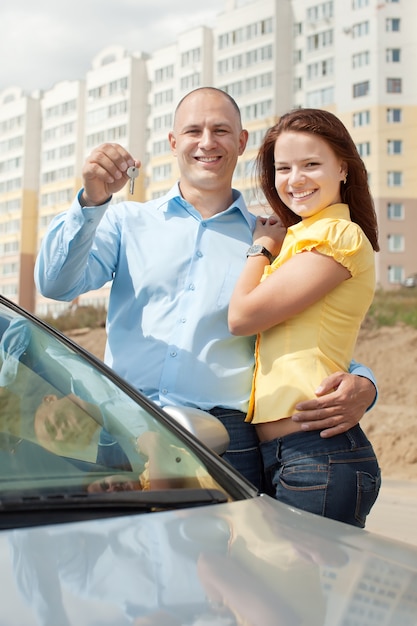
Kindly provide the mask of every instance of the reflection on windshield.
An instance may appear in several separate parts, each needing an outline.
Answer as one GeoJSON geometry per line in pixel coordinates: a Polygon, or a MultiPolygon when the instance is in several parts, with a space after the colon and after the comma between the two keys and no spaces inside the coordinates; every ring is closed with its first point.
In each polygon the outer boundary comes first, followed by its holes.
{"type": "Polygon", "coordinates": [[[85,359],[32,322],[13,314],[4,307],[0,307],[0,463],[3,490],[7,488],[8,479],[15,490],[20,476],[19,488],[30,489],[43,486],[79,486],[81,478],[88,492],[142,489],[184,488],[201,486],[218,487],[196,456],[155,418],[85,359]]]}

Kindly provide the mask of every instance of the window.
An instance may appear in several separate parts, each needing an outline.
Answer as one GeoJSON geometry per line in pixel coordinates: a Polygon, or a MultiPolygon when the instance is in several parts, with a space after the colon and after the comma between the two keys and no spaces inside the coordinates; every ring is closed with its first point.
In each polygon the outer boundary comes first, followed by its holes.
{"type": "Polygon", "coordinates": [[[294,65],[302,62],[302,49],[297,49],[293,51],[293,63],[294,65]]]}
{"type": "Polygon", "coordinates": [[[5,263],[1,265],[0,266],[0,273],[4,276],[16,276],[18,273],[19,268],[19,264],[17,263],[5,263]]]}
{"type": "Polygon", "coordinates": [[[398,18],[386,18],[386,31],[389,32],[396,32],[400,31],[400,19],[398,18]]]}
{"type": "Polygon", "coordinates": [[[293,33],[294,37],[295,37],[302,34],[302,22],[298,22],[293,25],[293,33]]]}
{"type": "Polygon", "coordinates": [[[369,0],[352,0],[352,8],[353,10],[362,8],[368,6],[369,6],[369,0]]]}
{"type": "Polygon", "coordinates": [[[250,66],[259,63],[263,61],[270,60],[272,59],[272,45],[268,45],[247,52],[245,60],[246,62],[246,66],[250,66]]]}
{"type": "Polygon", "coordinates": [[[334,103],[334,88],[332,87],[325,88],[313,91],[306,94],[306,103],[308,107],[316,108],[320,108],[327,105],[334,103]]]}
{"type": "Polygon", "coordinates": [[[236,81],[238,82],[228,84],[220,87],[220,88],[234,98],[236,98],[242,94],[243,92],[243,82],[241,81],[236,81]]]}
{"type": "Polygon", "coordinates": [[[370,110],[367,110],[363,111],[357,112],[353,114],[353,126],[356,127],[365,126],[370,124],[370,110]]]}
{"type": "Polygon", "coordinates": [[[164,165],[157,166],[153,168],[152,173],[152,180],[155,181],[162,181],[170,177],[171,175],[172,168],[171,164],[162,164],[164,165]]]}
{"type": "Polygon", "coordinates": [[[293,78],[293,90],[294,92],[302,90],[302,77],[300,76],[293,78]]]}
{"type": "Polygon", "coordinates": [[[389,202],[387,205],[387,216],[389,220],[403,220],[404,218],[404,207],[402,203],[389,202]]]}
{"type": "Polygon", "coordinates": [[[333,3],[331,0],[314,6],[307,9],[307,20],[313,23],[318,20],[323,19],[328,19],[333,17],[333,3]]]}
{"type": "Polygon", "coordinates": [[[156,69],[155,74],[155,83],[162,82],[174,76],[174,65],[169,65],[164,67],[156,69]]]}
{"type": "Polygon", "coordinates": [[[388,269],[388,279],[389,283],[393,284],[397,284],[402,282],[404,276],[404,272],[402,267],[400,266],[389,266],[388,269]]]}
{"type": "Polygon", "coordinates": [[[260,102],[250,105],[246,106],[244,109],[244,118],[249,120],[253,119],[257,119],[266,117],[272,114],[272,100],[265,100],[267,101],[260,102]]]}
{"type": "Polygon", "coordinates": [[[365,21],[353,25],[352,28],[352,38],[356,38],[368,35],[369,33],[369,21],[365,21]]]}
{"type": "Polygon", "coordinates": [[[398,108],[388,108],[387,111],[387,122],[390,123],[400,123],[402,120],[402,109],[398,108]]]}
{"type": "Polygon", "coordinates": [[[352,56],[352,67],[355,68],[362,67],[370,64],[370,52],[368,51],[362,51],[364,52],[357,53],[352,56]]]}
{"type": "Polygon", "coordinates": [[[353,87],[353,96],[354,98],[361,97],[368,95],[370,90],[370,81],[362,81],[364,82],[354,84],[353,87]]]}
{"type": "Polygon", "coordinates": [[[173,102],[174,96],[174,94],[173,89],[170,89],[160,92],[154,94],[154,105],[156,106],[164,104],[173,102]]]}
{"type": "Polygon", "coordinates": [[[357,144],[357,149],[359,154],[362,158],[365,157],[370,156],[371,150],[369,141],[365,142],[362,142],[357,144]]]}
{"type": "Polygon", "coordinates": [[[392,155],[397,155],[402,154],[402,140],[388,140],[387,143],[387,154],[392,155]]]}
{"type": "Polygon", "coordinates": [[[398,48],[387,48],[386,51],[386,62],[391,63],[399,63],[401,60],[401,50],[398,48]]]}
{"type": "Polygon", "coordinates": [[[390,187],[395,187],[402,186],[403,180],[403,173],[399,171],[388,171],[387,176],[387,185],[390,187]]]}
{"type": "Polygon", "coordinates": [[[182,91],[190,90],[199,86],[200,86],[201,82],[201,76],[199,72],[195,72],[195,73],[182,77],[180,82],[181,88],[182,91]]]}
{"type": "MultiPolygon", "coordinates": [[[[201,47],[196,47],[198,48],[191,49],[181,54],[181,66],[184,67],[197,63],[201,61],[201,47]]],[[[173,76],[173,72],[174,66],[169,66],[172,67],[172,74],[170,74],[170,78],[173,76]]]]}
{"type": "Polygon", "coordinates": [[[386,89],[387,93],[402,93],[402,79],[400,78],[387,78],[386,89]]]}
{"type": "Polygon", "coordinates": [[[308,51],[312,51],[316,50],[333,45],[333,30],[325,30],[327,31],[320,32],[308,37],[307,40],[307,45],[308,51]]]}
{"type": "Polygon", "coordinates": [[[392,234],[388,235],[388,251],[391,252],[403,252],[404,250],[404,236],[400,234],[392,234]]]}
{"type": "Polygon", "coordinates": [[[307,76],[308,80],[333,75],[334,62],[333,58],[329,58],[313,63],[309,64],[307,67],[307,76]]]}

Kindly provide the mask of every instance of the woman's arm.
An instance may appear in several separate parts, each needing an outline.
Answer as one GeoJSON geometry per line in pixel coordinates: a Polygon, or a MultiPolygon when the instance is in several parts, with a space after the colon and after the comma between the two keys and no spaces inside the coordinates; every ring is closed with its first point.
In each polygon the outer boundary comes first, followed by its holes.
{"type": "MultiPolygon", "coordinates": [[[[264,256],[248,257],[246,265],[236,285],[229,307],[229,330],[236,335],[252,335],[270,328],[301,312],[322,298],[338,285],[351,276],[346,268],[329,256],[321,254],[313,250],[297,254],[287,261],[263,281],[259,282],[268,261],[264,256]]],[[[261,241],[262,245],[268,247],[266,242],[261,241]]]]}

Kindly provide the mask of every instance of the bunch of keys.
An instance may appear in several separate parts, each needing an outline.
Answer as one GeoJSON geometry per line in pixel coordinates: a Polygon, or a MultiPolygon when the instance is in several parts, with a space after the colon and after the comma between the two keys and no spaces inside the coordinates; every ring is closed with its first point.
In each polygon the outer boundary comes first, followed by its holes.
{"type": "Polygon", "coordinates": [[[139,168],[134,166],[132,166],[127,169],[127,174],[130,179],[130,183],[129,190],[131,195],[133,195],[134,191],[134,187],[135,181],[139,174],[139,168]]]}

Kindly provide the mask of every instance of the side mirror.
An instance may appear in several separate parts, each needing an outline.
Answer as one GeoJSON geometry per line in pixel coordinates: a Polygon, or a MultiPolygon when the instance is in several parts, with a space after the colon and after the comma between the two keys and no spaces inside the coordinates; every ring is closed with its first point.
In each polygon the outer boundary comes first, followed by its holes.
{"type": "Polygon", "coordinates": [[[225,453],[229,446],[230,440],[228,432],[219,419],[204,411],[196,408],[183,406],[166,406],[163,410],[208,447],[218,454],[221,455],[225,453]]]}

